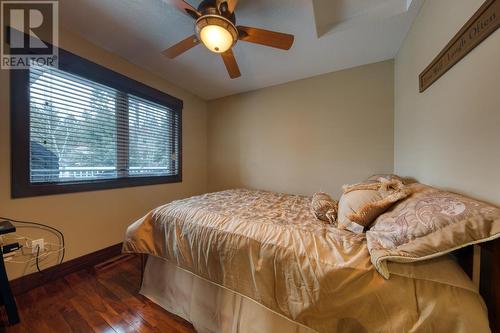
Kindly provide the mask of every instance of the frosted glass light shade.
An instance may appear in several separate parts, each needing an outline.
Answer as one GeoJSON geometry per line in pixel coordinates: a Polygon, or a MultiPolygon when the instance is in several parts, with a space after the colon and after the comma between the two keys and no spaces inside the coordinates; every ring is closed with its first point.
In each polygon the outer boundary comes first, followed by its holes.
{"type": "Polygon", "coordinates": [[[238,39],[238,31],[233,22],[219,15],[205,15],[196,20],[195,29],[198,39],[211,51],[217,53],[223,53],[227,51],[235,44],[238,39]]]}
{"type": "Polygon", "coordinates": [[[210,50],[217,53],[223,53],[230,49],[234,42],[232,34],[226,29],[218,25],[207,25],[201,29],[200,33],[200,38],[204,45],[210,50]]]}

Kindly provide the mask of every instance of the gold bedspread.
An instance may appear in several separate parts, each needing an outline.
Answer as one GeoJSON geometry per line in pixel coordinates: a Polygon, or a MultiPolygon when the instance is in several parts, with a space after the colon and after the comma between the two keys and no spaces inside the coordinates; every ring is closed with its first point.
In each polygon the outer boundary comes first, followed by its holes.
{"type": "Polygon", "coordinates": [[[450,258],[444,257],[429,261],[411,264],[388,264],[392,275],[388,281],[379,275],[371,264],[365,237],[338,229],[314,218],[309,209],[310,197],[239,189],[207,194],[173,202],[155,209],[128,228],[124,245],[124,252],[149,254],[164,258],[199,276],[250,298],[278,313],[320,332],[489,332],[486,310],[483,302],[466,276],[450,258]]]}

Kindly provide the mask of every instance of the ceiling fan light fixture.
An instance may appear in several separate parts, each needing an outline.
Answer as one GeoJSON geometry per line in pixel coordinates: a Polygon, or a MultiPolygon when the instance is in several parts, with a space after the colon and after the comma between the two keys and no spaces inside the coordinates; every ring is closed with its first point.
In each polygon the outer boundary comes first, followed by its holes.
{"type": "Polygon", "coordinates": [[[217,53],[223,53],[230,49],[236,42],[238,38],[238,31],[231,21],[219,15],[206,15],[199,18],[196,22],[196,33],[199,39],[210,51],[217,53]]]}
{"type": "Polygon", "coordinates": [[[187,0],[163,0],[173,4],[184,13],[195,19],[195,35],[192,35],[173,45],[162,52],[168,59],[173,59],[201,43],[211,51],[220,54],[230,78],[233,79],[240,77],[241,75],[235,56],[231,48],[240,40],[252,43],[284,50],[289,50],[293,43],[294,39],[293,35],[257,28],[238,25],[236,28],[236,16],[234,10],[239,0],[202,0],[196,9],[185,1],[187,0]]]}

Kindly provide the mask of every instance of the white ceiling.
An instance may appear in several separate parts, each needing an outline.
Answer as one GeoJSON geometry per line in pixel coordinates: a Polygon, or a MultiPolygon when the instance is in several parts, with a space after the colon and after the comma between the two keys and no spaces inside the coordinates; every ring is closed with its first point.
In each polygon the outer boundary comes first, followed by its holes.
{"type": "MultiPolygon", "coordinates": [[[[159,52],[193,33],[193,20],[161,0],[60,0],[60,22],[66,28],[76,32],[98,45],[125,58],[130,61],[163,77],[169,81],[205,99],[213,99],[343,69],[394,58],[424,0],[240,0],[236,12],[238,24],[295,34],[295,42],[291,50],[284,51],[239,41],[233,50],[242,74],[241,78],[230,80],[221,58],[200,45],[190,50],[173,60],[169,60],[159,52]]],[[[188,0],[195,8],[201,0],[188,0]]]]}
{"type": "Polygon", "coordinates": [[[394,16],[406,13],[411,6],[412,0],[312,0],[313,2],[316,27],[318,38],[328,33],[361,26],[375,24],[394,16]]]}

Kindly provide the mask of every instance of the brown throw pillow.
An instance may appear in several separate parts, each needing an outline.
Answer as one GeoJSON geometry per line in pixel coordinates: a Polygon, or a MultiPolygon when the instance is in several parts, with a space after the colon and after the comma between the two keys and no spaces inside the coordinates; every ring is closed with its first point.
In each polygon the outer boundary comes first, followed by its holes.
{"type": "Polygon", "coordinates": [[[378,181],[371,181],[364,183],[344,186],[344,193],[339,202],[338,224],[339,228],[346,229],[356,233],[362,233],[364,229],[369,227],[377,217],[391,207],[394,203],[407,197],[412,192],[399,180],[395,179],[389,181],[381,177],[378,181]]]}
{"type": "Polygon", "coordinates": [[[381,177],[388,181],[397,180],[398,180],[404,183],[404,179],[402,177],[392,174],[374,174],[367,179],[367,181],[379,181],[381,177]]]}
{"type": "Polygon", "coordinates": [[[318,192],[313,195],[311,202],[311,212],[316,218],[321,220],[335,225],[337,218],[338,202],[334,200],[326,193],[322,192],[318,192]]]}
{"type": "Polygon", "coordinates": [[[373,202],[368,202],[363,206],[356,212],[349,214],[348,217],[351,221],[355,222],[365,227],[369,227],[373,222],[379,216],[386,211],[395,203],[409,196],[411,193],[410,189],[404,188],[395,191],[385,196],[381,194],[381,198],[377,201],[373,202]]]}
{"type": "Polygon", "coordinates": [[[408,185],[418,182],[413,178],[405,177],[404,178],[397,175],[391,174],[376,174],[371,176],[366,180],[369,181],[379,181],[381,177],[382,178],[388,181],[397,180],[401,181],[403,184],[408,185]]]}
{"type": "Polygon", "coordinates": [[[367,242],[372,262],[376,268],[384,277],[388,278],[387,261],[402,262],[410,262],[430,259],[469,245],[487,241],[500,237],[500,208],[456,194],[439,190],[420,184],[410,185],[414,193],[407,199],[399,203],[390,211],[378,217],[371,229],[367,233],[367,242]]]}

